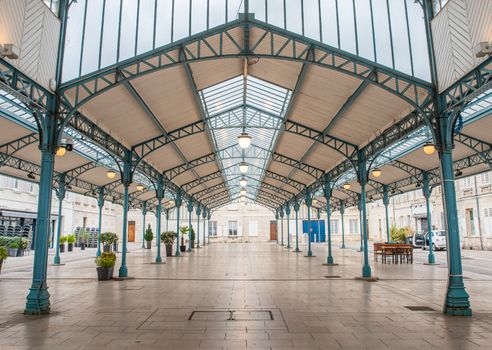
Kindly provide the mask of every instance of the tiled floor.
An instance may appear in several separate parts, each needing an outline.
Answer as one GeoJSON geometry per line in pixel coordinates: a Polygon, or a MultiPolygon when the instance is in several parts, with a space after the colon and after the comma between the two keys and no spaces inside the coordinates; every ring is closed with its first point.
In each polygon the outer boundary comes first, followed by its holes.
{"type": "MultiPolygon", "coordinates": [[[[326,247],[316,247],[316,258],[305,258],[303,253],[297,254],[275,244],[246,244],[213,244],[178,258],[168,258],[166,265],[152,265],[153,252],[136,249],[129,252],[129,272],[134,279],[123,281],[97,282],[94,263],[90,252],[70,260],[63,256],[68,263],[64,266],[49,266],[49,283],[53,310],[49,316],[35,317],[22,315],[25,297],[30,281],[30,269],[15,265],[15,259],[5,266],[0,281],[0,349],[226,349],[339,349],[457,349],[492,348],[492,278],[487,273],[467,272],[466,286],[471,296],[474,317],[466,318],[444,316],[440,311],[446,284],[445,252],[437,254],[443,265],[424,266],[424,253],[418,251],[414,265],[384,265],[371,261],[373,273],[382,279],[374,283],[354,280],[361,270],[361,254],[351,249],[333,251],[338,266],[331,267],[321,266],[326,257],[326,247]],[[404,306],[427,306],[436,311],[411,311],[404,306]]],[[[476,258],[487,272],[488,254],[476,258]]]]}

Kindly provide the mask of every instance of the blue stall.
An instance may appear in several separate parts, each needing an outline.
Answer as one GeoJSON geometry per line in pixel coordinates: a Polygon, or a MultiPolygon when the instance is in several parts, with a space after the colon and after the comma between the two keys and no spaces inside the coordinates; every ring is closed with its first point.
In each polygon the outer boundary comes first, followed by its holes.
{"type": "MultiPolygon", "coordinates": [[[[326,225],[324,220],[311,220],[311,242],[325,242],[326,239],[325,234],[325,225],[326,225]]],[[[302,232],[304,233],[308,233],[308,220],[303,220],[303,228],[302,232]]]]}

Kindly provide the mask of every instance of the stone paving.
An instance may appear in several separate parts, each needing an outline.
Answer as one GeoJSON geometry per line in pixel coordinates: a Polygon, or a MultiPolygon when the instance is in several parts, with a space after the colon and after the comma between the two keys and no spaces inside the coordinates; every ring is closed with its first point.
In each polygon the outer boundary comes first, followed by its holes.
{"type": "MultiPolygon", "coordinates": [[[[350,249],[334,249],[335,262],[341,265],[330,267],[322,265],[326,258],[326,247],[316,246],[316,258],[305,258],[303,253],[295,253],[275,244],[245,243],[225,244],[215,243],[178,258],[168,258],[166,264],[158,265],[151,264],[155,253],[134,247],[128,255],[129,274],[135,279],[123,281],[97,282],[92,250],[62,256],[67,265],[49,267],[49,283],[53,312],[47,316],[24,316],[22,312],[31,274],[27,265],[32,258],[12,259],[0,277],[0,349],[262,349],[492,349],[492,277],[486,273],[465,272],[467,289],[470,294],[474,316],[467,318],[444,316],[441,311],[446,282],[445,252],[437,253],[437,259],[442,265],[428,266],[423,264],[426,252],[417,252],[415,265],[384,265],[370,260],[374,275],[381,279],[377,283],[354,280],[361,272],[362,254],[350,249]],[[430,307],[431,311],[412,311],[404,306],[430,307]]],[[[490,256],[483,253],[476,256],[486,269],[490,256]]]]}

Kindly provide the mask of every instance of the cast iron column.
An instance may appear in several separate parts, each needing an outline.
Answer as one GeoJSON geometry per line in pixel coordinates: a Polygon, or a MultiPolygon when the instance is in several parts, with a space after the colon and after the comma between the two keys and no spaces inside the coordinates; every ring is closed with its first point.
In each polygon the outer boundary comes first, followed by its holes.
{"type": "Polygon", "coordinates": [[[176,239],[177,237],[176,244],[176,251],[175,256],[180,256],[181,255],[180,250],[180,240],[179,242],[180,236],[180,208],[182,204],[182,192],[180,188],[178,188],[176,195],[175,201],[176,209],[176,216],[177,224],[176,239]]]}
{"type": "Polygon", "coordinates": [[[65,196],[66,191],[65,186],[65,174],[60,174],[58,181],[58,187],[56,190],[57,198],[59,202],[58,211],[57,233],[55,245],[55,250],[54,265],[60,265],[60,257],[59,253],[60,243],[60,239],[62,232],[62,210],[63,200],[65,196]]]}
{"type": "Polygon", "coordinates": [[[187,210],[188,208],[189,218],[189,239],[188,252],[191,252],[192,250],[192,238],[191,240],[192,234],[192,221],[193,205],[193,201],[191,197],[190,197],[188,201],[187,210]]]}
{"type": "Polygon", "coordinates": [[[289,249],[291,248],[290,243],[291,239],[290,234],[290,215],[291,211],[290,206],[291,205],[287,204],[285,206],[285,211],[287,219],[287,249],[289,249]]]}
{"type": "MultiPolygon", "coordinates": [[[[433,250],[432,235],[432,224],[431,220],[430,201],[431,189],[429,184],[429,180],[428,173],[424,171],[423,176],[423,192],[425,199],[426,203],[427,221],[429,241],[429,245],[428,264],[435,264],[435,258],[433,250]]],[[[424,243],[425,246],[425,240],[424,243]]]]}
{"type": "Polygon", "coordinates": [[[196,209],[197,219],[197,231],[196,235],[197,241],[197,249],[200,248],[200,220],[201,210],[201,206],[202,205],[198,204],[196,209]]]}
{"type": "Polygon", "coordinates": [[[358,168],[359,174],[358,178],[361,189],[361,196],[362,218],[362,224],[363,244],[364,264],[362,270],[362,278],[371,278],[371,269],[369,264],[368,249],[368,235],[366,222],[367,222],[366,196],[367,172],[365,155],[361,152],[359,152],[359,161],[358,168]]]}
{"type": "Polygon", "coordinates": [[[98,225],[97,246],[97,251],[96,256],[100,256],[101,255],[100,242],[102,226],[102,212],[104,205],[104,187],[100,187],[99,189],[98,198],[98,225]]]}
{"type": "Polygon", "coordinates": [[[328,252],[326,264],[329,265],[334,265],[334,260],[332,255],[331,238],[331,207],[330,203],[332,192],[331,184],[331,180],[327,174],[325,177],[325,184],[324,191],[326,203],[327,219],[327,240],[328,252]]]}
{"type": "Polygon", "coordinates": [[[146,229],[145,226],[147,210],[147,203],[148,202],[144,201],[142,207],[143,227],[142,225],[142,244],[141,248],[144,249],[145,247],[145,233],[146,229]]]}
{"type": "Polygon", "coordinates": [[[284,246],[284,225],[283,220],[284,216],[284,212],[282,207],[279,208],[279,212],[281,227],[281,246],[284,246]]]}
{"type": "Polygon", "coordinates": [[[297,199],[294,203],[295,218],[296,228],[296,247],[294,251],[296,252],[300,252],[299,247],[299,239],[298,235],[299,231],[298,219],[298,215],[300,207],[299,201],[297,199]]]}
{"type": "Polygon", "coordinates": [[[383,203],[385,207],[386,230],[387,234],[387,242],[389,242],[391,241],[390,236],[390,232],[389,213],[388,207],[389,205],[389,198],[388,187],[389,186],[385,185],[383,187],[384,190],[383,195],[383,203]]]}
{"type": "Polygon", "coordinates": [[[344,220],[345,206],[343,201],[341,199],[340,202],[340,206],[341,222],[342,240],[342,242],[341,249],[345,249],[345,239],[344,224],[344,220]]]}
{"type": "Polygon", "coordinates": [[[163,177],[164,176],[160,175],[157,183],[156,192],[156,198],[158,202],[156,210],[156,233],[157,255],[155,261],[156,264],[162,264],[161,249],[161,229],[162,207],[162,201],[164,197],[164,182],[163,177]]]}
{"type": "Polygon", "coordinates": [[[307,208],[308,228],[308,248],[307,257],[313,257],[311,246],[311,214],[312,198],[311,194],[308,189],[305,194],[305,201],[307,208]]]}

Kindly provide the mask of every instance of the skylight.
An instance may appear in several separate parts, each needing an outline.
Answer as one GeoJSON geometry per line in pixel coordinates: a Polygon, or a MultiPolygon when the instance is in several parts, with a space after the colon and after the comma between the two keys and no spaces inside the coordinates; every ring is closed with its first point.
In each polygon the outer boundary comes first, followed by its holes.
{"type": "Polygon", "coordinates": [[[199,92],[200,98],[207,117],[207,123],[229,192],[230,198],[235,198],[239,197],[240,186],[239,181],[243,175],[239,171],[238,165],[243,161],[249,164],[248,172],[243,176],[248,180],[246,188],[248,198],[255,198],[259,189],[274,146],[278,136],[291,96],[291,91],[273,84],[254,77],[241,75],[205,89],[199,92]],[[238,137],[241,132],[245,132],[252,137],[251,146],[244,150],[238,146],[238,137]]]}

